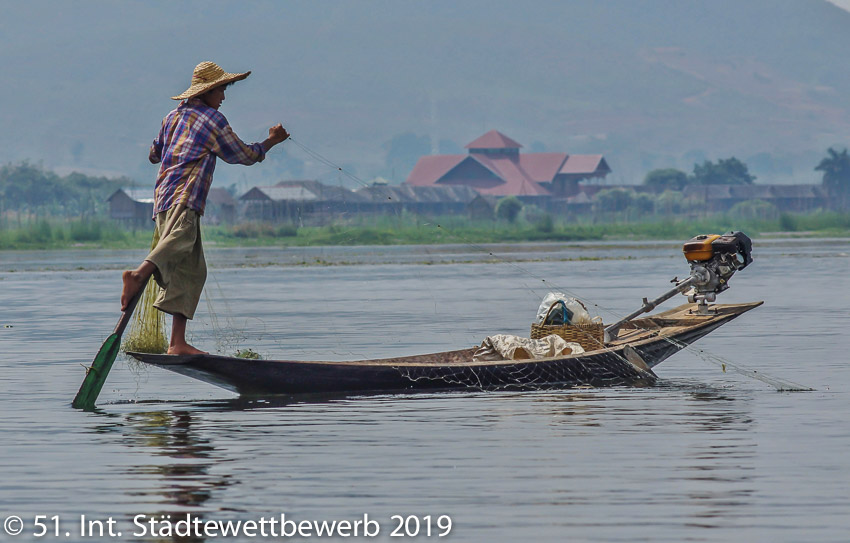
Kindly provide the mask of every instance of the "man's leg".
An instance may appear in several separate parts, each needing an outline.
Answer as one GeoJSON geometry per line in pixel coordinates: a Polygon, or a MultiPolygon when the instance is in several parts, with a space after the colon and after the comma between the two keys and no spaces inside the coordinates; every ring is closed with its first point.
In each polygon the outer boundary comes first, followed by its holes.
{"type": "Polygon", "coordinates": [[[169,348],[167,354],[189,355],[196,354],[208,354],[205,352],[197,349],[186,342],[185,336],[187,321],[187,317],[176,312],[173,316],[172,331],[169,348]]]}
{"type": "Polygon", "coordinates": [[[132,299],[146,284],[148,280],[157,267],[151,262],[146,260],[141,263],[137,269],[130,271],[124,271],[122,275],[123,288],[120,300],[122,312],[126,309],[132,299]]]}

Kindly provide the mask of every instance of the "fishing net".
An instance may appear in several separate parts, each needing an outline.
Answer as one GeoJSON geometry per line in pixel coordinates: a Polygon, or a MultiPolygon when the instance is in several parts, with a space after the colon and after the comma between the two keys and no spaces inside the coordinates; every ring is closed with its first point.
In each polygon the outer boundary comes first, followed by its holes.
{"type": "MultiPolygon", "coordinates": [[[[129,332],[125,336],[121,350],[157,354],[166,353],[168,346],[168,342],[165,329],[166,325],[164,314],[154,307],[154,303],[159,293],[160,289],[152,276],[145,287],[141,298],[136,308],[129,332]]],[[[155,248],[159,241],[159,229],[155,226],[151,245],[151,249],[155,248]]]]}
{"type": "Polygon", "coordinates": [[[607,350],[574,358],[547,359],[512,363],[481,364],[401,366],[397,368],[403,377],[422,386],[437,388],[469,388],[483,390],[520,390],[588,386],[599,387],[628,385],[632,386],[653,385],[657,378],[651,370],[629,361],[622,352],[607,350]]]}

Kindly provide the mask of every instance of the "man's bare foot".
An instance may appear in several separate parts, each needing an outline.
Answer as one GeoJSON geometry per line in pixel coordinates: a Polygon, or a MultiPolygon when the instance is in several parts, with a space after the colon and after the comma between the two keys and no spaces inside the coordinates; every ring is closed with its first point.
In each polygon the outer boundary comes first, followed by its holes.
{"type": "Polygon", "coordinates": [[[172,355],[189,355],[208,354],[208,352],[202,351],[186,343],[183,344],[173,345],[168,347],[167,354],[172,355]]]}
{"type": "Polygon", "coordinates": [[[138,274],[133,271],[124,271],[122,274],[122,278],[123,286],[120,300],[121,304],[121,310],[125,311],[133,297],[139,292],[144,285],[144,280],[138,276],[138,274]]]}

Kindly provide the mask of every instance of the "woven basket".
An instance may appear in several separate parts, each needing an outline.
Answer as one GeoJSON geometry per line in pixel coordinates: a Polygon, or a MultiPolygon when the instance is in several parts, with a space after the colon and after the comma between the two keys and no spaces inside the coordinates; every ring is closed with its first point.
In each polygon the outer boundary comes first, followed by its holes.
{"type": "MultiPolygon", "coordinates": [[[[574,325],[570,324],[560,325],[550,325],[533,323],[531,326],[531,339],[539,339],[554,334],[559,336],[569,342],[574,342],[579,344],[587,351],[591,351],[603,348],[604,324],[594,324],[574,325]]],[[[542,321],[545,323],[553,307],[557,304],[553,304],[542,321]]]]}

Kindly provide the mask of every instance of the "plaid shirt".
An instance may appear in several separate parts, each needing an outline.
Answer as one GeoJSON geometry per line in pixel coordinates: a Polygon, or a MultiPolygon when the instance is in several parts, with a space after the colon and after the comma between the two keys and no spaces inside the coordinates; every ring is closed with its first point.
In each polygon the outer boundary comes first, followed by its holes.
{"type": "Polygon", "coordinates": [[[161,163],[155,187],[154,216],[184,202],[188,208],[203,214],[215,167],[217,156],[228,163],[250,165],[265,159],[265,152],[261,143],[245,144],[232,130],[224,115],[197,99],[191,99],[183,102],[163,119],[161,130],[151,146],[149,157],[152,163],[161,163]]]}

